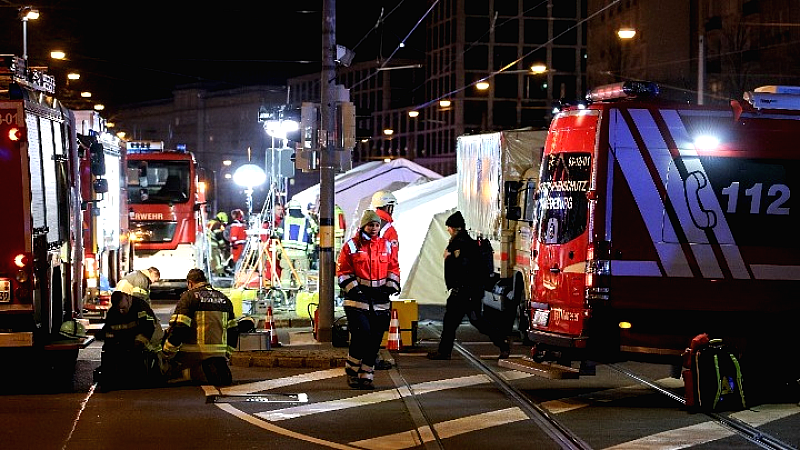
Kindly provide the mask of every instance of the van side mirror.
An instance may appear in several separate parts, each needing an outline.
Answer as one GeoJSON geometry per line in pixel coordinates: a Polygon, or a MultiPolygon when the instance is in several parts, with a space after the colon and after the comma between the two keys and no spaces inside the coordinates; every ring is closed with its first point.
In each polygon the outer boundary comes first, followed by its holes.
{"type": "Polygon", "coordinates": [[[91,144],[90,149],[90,168],[92,175],[97,176],[103,176],[106,172],[104,152],[103,144],[96,142],[91,144]]]}
{"type": "Polygon", "coordinates": [[[103,194],[108,192],[108,181],[105,179],[96,179],[93,183],[93,189],[95,193],[99,194],[103,194]]]}

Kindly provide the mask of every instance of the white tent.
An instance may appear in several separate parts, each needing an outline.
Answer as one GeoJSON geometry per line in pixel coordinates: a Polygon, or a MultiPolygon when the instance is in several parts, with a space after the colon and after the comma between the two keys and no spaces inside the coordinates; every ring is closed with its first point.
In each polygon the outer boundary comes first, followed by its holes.
{"type": "Polygon", "coordinates": [[[442,255],[449,238],[443,222],[456,208],[457,201],[456,190],[456,176],[452,175],[447,177],[421,184],[410,186],[393,192],[399,201],[393,215],[394,225],[397,230],[400,242],[399,258],[401,275],[401,298],[416,299],[418,304],[430,304],[445,305],[447,296],[443,275],[443,260],[442,255]]]}
{"type": "MultiPolygon", "coordinates": [[[[386,189],[395,190],[411,183],[419,183],[442,178],[439,174],[413,162],[399,157],[388,162],[380,161],[373,161],[358,166],[340,175],[335,178],[335,203],[343,209],[348,225],[358,221],[357,211],[360,200],[379,190],[386,189]]],[[[317,184],[292,196],[292,200],[298,200],[304,209],[309,203],[317,205],[320,186],[317,184]]]]}

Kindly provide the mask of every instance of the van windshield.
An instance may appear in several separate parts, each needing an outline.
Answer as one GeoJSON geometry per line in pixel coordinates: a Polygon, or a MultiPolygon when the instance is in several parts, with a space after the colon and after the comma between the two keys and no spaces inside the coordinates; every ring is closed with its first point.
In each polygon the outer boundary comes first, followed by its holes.
{"type": "Polygon", "coordinates": [[[590,183],[591,157],[589,153],[571,153],[565,152],[545,155],[541,168],[539,191],[536,207],[536,216],[539,241],[546,244],[561,244],[569,242],[584,233],[587,227],[588,207],[587,193],[590,183]]]}

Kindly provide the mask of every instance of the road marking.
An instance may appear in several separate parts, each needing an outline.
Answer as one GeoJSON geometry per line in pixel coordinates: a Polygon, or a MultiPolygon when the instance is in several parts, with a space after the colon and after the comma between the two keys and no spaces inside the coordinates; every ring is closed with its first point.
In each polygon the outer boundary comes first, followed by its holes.
{"type": "MultiPolygon", "coordinates": [[[[676,450],[699,445],[733,436],[734,432],[713,421],[708,421],[694,425],[662,432],[606,448],[605,450],[630,450],[646,448],[650,450],[676,450]]],[[[758,427],[773,421],[799,413],[800,409],[794,404],[779,404],[777,405],[765,405],[731,414],[731,417],[742,421],[754,427],[758,427]]]]}
{"type": "MultiPolygon", "coordinates": [[[[400,399],[402,395],[410,395],[409,392],[396,389],[391,389],[360,395],[353,397],[269,411],[254,414],[260,418],[271,421],[277,421],[297,418],[319,413],[329,412],[375,404],[400,399]]],[[[412,385],[411,389],[416,396],[443,390],[460,388],[489,382],[489,378],[482,374],[449,379],[429,381],[412,385]]]]}
{"type": "MultiPolygon", "coordinates": [[[[451,438],[462,434],[486,429],[518,421],[528,420],[528,416],[520,409],[515,407],[469,416],[442,422],[432,425],[440,439],[451,438]]],[[[415,447],[434,440],[435,438],[429,427],[421,427],[419,429],[352,442],[349,444],[359,447],[377,450],[398,450],[415,447]],[[418,436],[422,436],[423,442],[419,442],[418,436]]]]}
{"type": "MultiPolygon", "coordinates": [[[[636,384],[617,388],[597,391],[569,398],[564,398],[541,403],[541,406],[545,408],[550,412],[554,414],[560,414],[589,406],[603,400],[601,397],[611,398],[614,400],[639,396],[643,393],[634,391],[647,386],[643,384],[636,384]]],[[[681,387],[684,383],[671,377],[658,380],[655,383],[661,386],[667,388],[681,387]],[[675,381],[679,382],[680,386],[676,386],[675,381]]],[[[651,392],[655,392],[648,388],[651,392]]]]}
{"type": "Polygon", "coordinates": [[[286,429],[256,418],[234,407],[230,404],[215,404],[218,408],[242,420],[265,430],[288,437],[336,449],[347,450],[359,450],[358,448],[347,445],[321,439],[306,435],[286,429]]]}
{"type": "Polygon", "coordinates": [[[237,385],[223,388],[221,390],[222,395],[240,395],[280,388],[302,383],[327,379],[339,376],[344,376],[344,368],[336,368],[327,370],[304,373],[293,376],[237,385]]]}

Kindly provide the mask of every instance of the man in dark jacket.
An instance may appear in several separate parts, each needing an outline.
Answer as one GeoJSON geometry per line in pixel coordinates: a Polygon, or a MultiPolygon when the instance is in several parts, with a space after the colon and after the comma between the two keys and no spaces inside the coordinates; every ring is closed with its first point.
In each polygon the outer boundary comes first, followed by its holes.
{"type": "Polygon", "coordinates": [[[212,288],[202,269],[191,269],[187,276],[188,291],[183,293],[169,321],[169,325],[162,349],[164,357],[169,360],[171,381],[206,381],[217,386],[232,385],[232,375],[227,361],[238,340],[238,325],[231,302],[223,293],[212,288]]]}
{"type": "Polygon", "coordinates": [[[500,358],[508,358],[510,351],[510,344],[501,328],[492,327],[481,318],[481,305],[483,294],[483,289],[478,247],[476,241],[469,236],[463,216],[457,211],[446,220],[447,230],[451,237],[444,253],[444,271],[446,286],[450,293],[447,300],[440,343],[437,351],[428,353],[428,359],[441,360],[450,360],[457,328],[466,314],[471,322],[481,333],[488,335],[494,344],[500,348],[500,358]]]}

